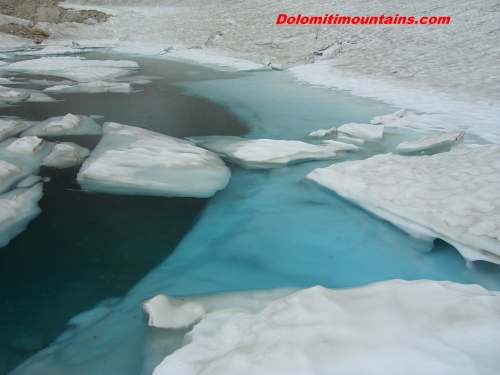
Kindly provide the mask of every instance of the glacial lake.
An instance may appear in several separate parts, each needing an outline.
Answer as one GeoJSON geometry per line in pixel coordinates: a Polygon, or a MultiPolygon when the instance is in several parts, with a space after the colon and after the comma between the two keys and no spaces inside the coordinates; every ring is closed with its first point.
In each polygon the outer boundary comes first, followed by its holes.
{"type": "MultiPolygon", "coordinates": [[[[40,202],[42,212],[25,231],[0,251],[0,289],[2,304],[0,311],[0,373],[4,373],[49,344],[65,330],[70,318],[104,300],[114,307],[133,288],[123,304],[140,312],[137,297],[144,299],[160,292],[175,295],[269,288],[321,285],[333,288],[354,286],[394,278],[413,280],[423,278],[481,284],[490,289],[500,290],[499,266],[479,261],[470,269],[455,249],[438,239],[433,245],[415,240],[394,226],[373,216],[331,193],[305,183],[302,179],[313,169],[330,165],[332,161],[315,161],[269,170],[248,170],[232,165],[232,178],[227,188],[209,199],[120,196],[81,192],[75,180],[78,167],[62,170],[42,168],[41,174],[52,179],[44,184],[44,196],[40,202]]],[[[97,122],[112,121],[146,128],[175,137],[202,135],[244,135],[250,138],[264,138],[306,140],[310,132],[350,122],[366,123],[375,116],[392,113],[395,109],[377,101],[355,97],[350,94],[296,83],[288,73],[276,71],[228,72],[166,60],[88,53],[86,59],[124,59],[137,61],[142,69],[132,75],[157,77],[147,84],[133,85],[139,91],[128,94],[51,94],[60,101],[53,103],[21,103],[13,107],[1,108],[2,115],[41,120],[67,113],[102,116],[97,122]]],[[[391,152],[399,142],[423,136],[402,130],[384,136],[384,142],[366,145],[361,151],[334,162],[365,158],[377,153],[391,152]]],[[[130,329],[138,343],[148,328],[142,321],[109,328],[110,332],[130,329]]],[[[122,355],[123,365],[132,374],[138,374],[139,357],[122,355]]],[[[95,136],[63,137],[91,148],[98,140],[95,136]]],[[[18,87],[41,89],[38,85],[27,83],[18,87]]],[[[23,79],[48,78],[22,75],[23,79]]],[[[80,374],[76,368],[71,375],[80,374]]]]}

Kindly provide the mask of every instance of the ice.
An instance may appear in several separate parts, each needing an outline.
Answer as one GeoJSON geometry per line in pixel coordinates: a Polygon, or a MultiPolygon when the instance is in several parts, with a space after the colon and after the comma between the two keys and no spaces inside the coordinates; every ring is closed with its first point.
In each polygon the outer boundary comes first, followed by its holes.
{"type": "Polygon", "coordinates": [[[199,303],[193,302],[174,305],[167,295],[158,295],[153,298],[142,302],[141,305],[143,310],[149,317],[148,326],[159,328],[172,328],[170,329],[186,328],[199,321],[206,312],[205,308],[199,303]]]}
{"type": "Polygon", "coordinates": [[[2,86],[0,86],[0,103],[1,101],[8,102],[15,102],[23,100],[29,97],[31,95],[25,90],[15,90],[8,87],[2,86]]]}
{"type": "Polygon", "coordinates": [[[331,147],[314,145],[303,142],[297,141],[262,139],[247,139],[239,137],[227,136],[201,136],[188,138],[193,141],[198,145],[220,154],[235,163],[246,168],[257,169],[275,168],[295,163],[313,160],[322,160],[335,158],[336,154],[331,147]]]}
{"type": "Polygon", "coordinates": [[[380,217],[389,221],[414,236],[429,240],[440,238],[451,244],[469,261],[484,260],[500,264],[500,174],[500,146],[489,145],[469,150],[460,150],[429,156],[421,156],[407,157],[390,154],[377,155],[366,160],[347,162],[315,170],[306,176],[309,180],[331,190],[380,217]]]}
{"type": "Polygon", "coordinates": [[[345,124],[337,128],[338,133],[342,133],[354,138],[360,138],[366,141],[371,142],[375,142],[381,140],[383,136],[384,129],[384,125],[372,125],[368,124],[348,123],[350,124],[345,124]]]}
{"type": "Polygon", "coordinates": [[[22,133],[23,136],[33,135],[42,136],[47,135],[47,136],[70,135],[93,134],[102,134],[101,126],[96,123],[92,118],[81,115],[74,115],[69,113],[64,116],[53,117],[38,123],[34,125],[22,133]]]}
{"type": "Polygon", "coordinates": [[[41,176],[30,175],[17,184],[17,188],[27,188],[31,187],[37,183],[44,180],[41,176]]]}
{"type": "Polygon", "coordinates": [[[86,49],[82,47],[78,47],[55,45],[49,45],[41,49],[36,49],[24,51],[19,51],[14,54],[17,56],[32,56],[55,55],[60,55],[77,54],[85,52],[89,52],[94,49],[86,49]]]}
{"type": "Polygon", "coordinates": [[[310,137],[322,138],[330,136],[337,134],[337,128],[333,127],[335,128],[327,129],[321,129],[310,133],[309,136],[310,137]]]}
{"type": "Polygon", "coordinates": [[[128,74],[132,71],[138,69],[138,65],[136,62],[124,60],[88,60],[82,57],[63,56],[61,57],[44,57],[37,59],[19,61],[0,67],[3,70],[20,72],[32,74],[39,74],[64,77],[80,82],[90,82],[100,80],[105,80],[122,76],[128,74]]]}
{"type": "Polygon", "coordinates": [[[56,102],[57,100],[47,95],[42,93],[32,92],[27,99],[28,102],[48,102],[46,103],[52,102],[56,102]]]}
{"type": "Polygon", "coordinates": [[[33,125],[33,122],[26,121],[15,119],[0,119],[0,142],[10,137],[18,134],[25,130],[29,127],[33,125]]]}
{"type": "Polygon", "coordinates": [[[90,93],[116,92],[127,93],[134,91],[129,83],[122,83],[120,82],[116,83],[101,81],[94,81],[96,82],[81,83],[74,85],[59,85],[47,88],[43,92],[66,93],[77,93],[81,92],[90,93]]]}
{"type": "Polygon", "coordinates": [[[359,147],[348,143],[332,140],[324,140],[321,144],[328,146],[328,148],[336,152],[347,151],[355,151],[359,150],[359,147]]]}
{"type": "Polygon", "coordinates": [[[43,195],[42,184],[39,183],[27,189],[16,189],[4,194],[0,196],[0,247],[6,246],[10,241],[13,238],[24,230],[31,220],[35,218],[41,211],[37,204],[43,195]]]}
{"type": "Polygon", "coordinates": [[[463,142],[465,132],[447,132],[435,135],[426,137],[415,141],[408,141],[400,143],[396,148],[396,152],[401,154],[405,154],[419,152],[424,151],[437,150],[447,148],[449,149],[452,146],[463,142]]]}
{"type": "Polygon", "coordinates": [[[104,137],[81,168],[77,179],[83,189],[118,194],[130,194],[175,196],[210,197],[227,185],[230,177],[230,171],[219,157],[212,153],[196,146],[187,141],[178,139],[136,127],[113,123],[105,123],[104,128],[104,137]]]}
{"type": "Polygon", "coordinates": [[[81,147],[77,144],[68,142],[59,143],[54,146],[50,154],[44,158],[42,164],[43,166],[59,168],[65,168],[81,164],[90,153],[88,149],[81,147]]]}
{"type": "MultiPolygon", "coordinates": [[[[185,336],[180,348],[167,356],[154,370],[153,375],[180,374],[184,375],[207,374],[361,374],[367,371],[371,374],[410,373],[418,366],[418,371],[430,374],[496,374],[500,369],[497,361],[500,335],[500,321],[499,317],[500,294],[477,286],[424,280],[412,282],[393,280],[356,288],[335,290],[318,286],[298,291],[286,297],[269,302],[259,311],[251,311],[230,305],[210,310],[185,336]]],[[[175,334],[172,329],[164,334],[175,334]]],[[[166,319],[170,309],[165,309],[166,319]]]]}
{"type": "Polygon", "coordinates": [[[11,152],[19,154],[32,155],[37,153],[42,150],[45,145],[45,140],[41,139],[36,136],[26,136],[16,140],[9,145],[6,149],[11,152]]]}

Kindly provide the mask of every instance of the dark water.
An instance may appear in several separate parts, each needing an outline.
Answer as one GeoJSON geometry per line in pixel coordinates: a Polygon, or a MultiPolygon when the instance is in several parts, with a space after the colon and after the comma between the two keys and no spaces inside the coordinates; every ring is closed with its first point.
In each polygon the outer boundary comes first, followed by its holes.
{"type": "MultiPolygon", "coordinates": [[[[44,195],[39,204],[43,211],[25,231],[0,250],[0,374],[6,374],[22,361],[47,345],[65,329],[68,319],[108,298],[123,296],[133,285],[171,253],[185,234],[189,231],[205,203],[205,199],[122,196],[82,193],[76,181],[78,167],[62,170],[42,167],[41,174],[52,179],[44,184],[44,195]]],[[[149,84],[133,86],[143,91],[127,94],[67,94],[51,95],[64,101],[53,103],[21,103],[16,106],[0,109],[2,115],[15,116],[32,120],[42,120],[67,113],[105,116],[100,122],[111,121],[140,126],[177,137],[211,134],[239,135],[247,131],[243,124],[223,107],[207,100],[184,95],[182,88],[172,85],[184,81],[231,78],[231,74],[226,74],[194,66],[171,62],[136,58],[142,67],[136,75],[164,76],[149,84]]],[[[91,149],[100,138],[93,136],[59,137],[63,141],[73,141],[91,149]]],[[[130,59],[118,56],[85,56],[89,58],[101,58],[130,59]]],[[[45,87],[28,84],[16,87],[41,89],[45,87]]],[[[35,77],[56,80],[58,77],[35,77]]]]}

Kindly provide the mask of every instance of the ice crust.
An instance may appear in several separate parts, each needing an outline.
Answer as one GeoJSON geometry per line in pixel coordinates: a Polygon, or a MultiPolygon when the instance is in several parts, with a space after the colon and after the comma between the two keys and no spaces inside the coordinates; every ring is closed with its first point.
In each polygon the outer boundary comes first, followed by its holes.
{"type": "Polygon", "coordinates": [[[331,190],[382,218],[387,220],[416,237],[431,240],[438,237],[452,244],[469,261],[484,260],[500,264],[500,146],[491,145],[469,150],[460,150],[429,156],[408,157],[390,154],[377,155],[365,160],[346,162],[315,170],[307,175],[307,179],[331,190]]]}
{"type": "Polygon", "coordinates": [[[102,93],[106,92],[125,93],[129,93],[133,91],[130,83],[118,82],[116,83],[112,82],[98,81],[94,81],[96,82],[81,83],[74,85],[59,85],[47,88],[43,92],[62,93],[77,93],[81,92],[90,93],[102,93]]]}
{"type": "Polygon", "coordinates": [[[448,148],[454,145],[462,143],[464,138],[465,132],[446,132],[439,134],[435,135],[426,137],[415,141],[408,141],[400,143],[396,148],[396,152],[401,154],[405,154],[432,150],[436,150],[440,148],[448,147],[448,148]]]}
{"type": "Polygon", "coordinates": [[[167,136],[140,128],[116,123],[106,123],[103,128],[104,134],[103,138],[87,160],[82,166],[78,175],[77,179],[83,189],[118,194],[129,194],[174,196],[210,197],[227,185],[230,177],[230,172],[221,159],[211,152],[195,146],[190,142],[167,136]]]}
{"type": "Polygon", "coordinates": [[[320,146],[298,141],[277,140],[265,139],[247,139],[239,137],[229,136],[202,136],[198,137],[190,137],[191,140],[201,147],[211,150],[225,157],[232,162],[249,169],[259,169],[276,168],[290,164],[313,160],[320,160],[333,159],[338,155],[332,149],[338,149],[338,147],[331,145],[320,146]]]}
{"type": "Polygon", "coordinates": [[[97,134],[101,134],[102,131],[101,126],[96,123],[92,118],[81,115],[74,115],[69,113],[64,116],[53,117],[38,123],[34,125],[22,133],[23,136],[27,136],[31,135],[42,136],[47,135],[51,136],[68,135],[97,134]]]}
{"type": "MultiPolygon", "coordinates": [[[[393,280],[356,288],[335,290],[318,286],[298,291],[284,298],[268,302],[259,312],[251,311],[228,304],[211,310],[186,334],[181,348],[169,355],[155,369],[152,375],[241,374],[362,374],[412,373],[417,367],[419,372],[429,374],[494,374],[499,372],[498,354],[500,335],[500,294],[478,286],[424,280],[412,282],[393,280]]],[[[169,312],[168,307],[164,313],[167,319],[169,312]]]]}
{"type": "Polygon", "coordinates": [[[0,67],[1,70],[21,72],[32,74],[40,74],[65,77],[80,82],[90,82],[100,80],[105,80],[125,75],[138,68],[137,62],[122,60],[87,60],[82,57],[65,56],[63,57],[44,57],[37,59],[26,60],[12,63],[5,66],[0,67]]]}
{"type": "Polygon", "coordinates": [[[43,195],[42,183],[38,183],[27,189],[22,188],[13,190],[0,196],[0,247],[6,246],[10,241],[13,238],[23,231],[32,219],[34,219],[41,211],[37,204],[43,195]]]}
{"type": "Polygon", "coordinates": [[[43,166],[59,168],[65,168],[81,164],[90,153],[88,149],[82,147],[74,143],[64,142],[55,145],[52,150],[50,154],[44,158],[42,164],[43,166]]]}

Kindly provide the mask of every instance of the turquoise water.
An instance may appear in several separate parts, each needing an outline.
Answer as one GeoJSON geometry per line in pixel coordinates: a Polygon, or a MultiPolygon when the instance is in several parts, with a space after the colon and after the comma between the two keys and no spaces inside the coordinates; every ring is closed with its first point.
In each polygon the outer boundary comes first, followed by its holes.
{"type": "MultiPolygon", "coordinates": [[[[117,374],[141,374],[143,338],[148,326],[140,318],[139,301],[160,293],[176,295],[278,287],[304,287],[318,284],[328,287],[346,287],[395,278],[411,280],[423,278],[481,284],[491,289],[500,290],[499,266],[478,261],[471,269],[455,249],[440,240],[431,244],[416,240],[387,222],[378,219],[331,193],[305,183],[303,178],[315,168],[327,166],[330,162],[305,163],[271,170],[251,171],[232,165],[232,177],[228,187],[209,200],[199,214],[202,203],[198,200],[106,196],[61,189],[52,193],[52,220],[43,215],[51,213],[50,204],[42,202],[43,213],[30,229],[18,238],[25,243],[23,260],[27,285],[22,289],[12,286],[20,301],[30,309],[26,294],[32,294],[42,276],[35,279],[31,274],[41,260],[32,261],[33,244],[39,244],[48,227],[57,228],[46,236],[42,254],[57,246],[54,258],[63,261],[47,277],[54,285],[40,294],[51,300],[62,294],[61,305],[48,303],[45,318],[86,294],[92,294],[96,300],[123,295],[128,288],[117,289],[118,279],[144,276],[147,267],[137,270],[136,266],[147,259],[158,266],[136,285],[120,300],[110,301],[110,314],[89,328],[72,329],[55,344],[52,354],[47,352],[33,358],[33,363],[15,374],[117,374]],[[76,257],[70,248],[82,244],[91,254],[78,270],[74,269],[76,257]],[[79,273],[90,276],[88,282],[77,285],[71,279],[79,273]],[[89,336],[99,340],[100,346],[88,345],[89,336]],[[151,261],[154,245],[159,247],[159,255],[151,261]],[[169,250],[164,250],[164,244],[170,241],[169,250]],[[99,286],[92,286],[99,279],[103,280],[99,286]],[[68,247],[61,247],[64,237],[68,247]]],[[[84,100],[86,114],[102,114],[107,120],[148,127],[176,136],[222,134],[220,124],[223,118],[234,133],[240,133],[243,125],[249,129],[247,137],[304,140],[311,131],[351,122],[367,122],[374,116],[389,113],[396,110],[378,102],[354,97],[349,94],[297,84],[287,73],[271,71],[242,74],[212,72],[204,79],[202,68],[183,64],[184,73],[164,80],[173,87],[170,99],[180,96],[195,104],[188,110],[176,115],[180,120],[189,113],[197,129],[175,125],[168,112],[162,112],[157,121],[147,121],[153,110],[148,100],[138,100],[139,96],[164,98],[156,90],[160,82],[142,87],[144,93],[126,95],[130,122],[126,120],[116,101],[123,96],[103,94],[113,112],[107,113],[88,106],[94,96],[84,100]],[[207,108],[225,110],[214,118],[207,108]],[[203,74],[193,74],[201,69],[203,74]]],[[[365,158],[376,153],[390,152],[402,140],[418,138],[423,135],[401,130],[385,136],[382,143],[368,145],[349,159],[365,158]]],[[[156,66],[148,73],[170,75],[169,62],[142,60],[142,64],[156,66]]],[[[53,179],[63,179],[66,187],[74,186],[74,170],[53,179]]],[[[33,324],[27,331],[26,346],[37,342],[33,324]]],[[[11,335],[18,335],[22,322],[10,325],[11,335]]],[[[56,331],[63,329],[64,319],[59,317],[56,331]]],[[[40,309],[31,307],[34,317],[40,309]]]]}

